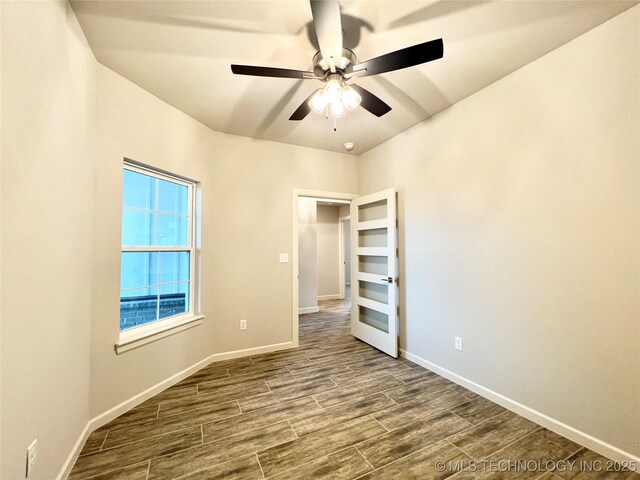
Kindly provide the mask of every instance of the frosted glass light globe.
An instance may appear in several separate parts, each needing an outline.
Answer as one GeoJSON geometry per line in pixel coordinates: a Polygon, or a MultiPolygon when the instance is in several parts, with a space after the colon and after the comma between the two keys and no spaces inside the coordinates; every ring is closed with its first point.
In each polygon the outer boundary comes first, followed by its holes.
{"type": "Polygon", "coordinates": [[[351,111],[357,108],[361,102],[362,98],[352,87],[348,86],[344,86],[342,90],[341,99],[344,106],[347,110],[351,111]]]}
{"type": "Polygon", "coordinates": [[[327,102],[327,103],[331,104],[335,103],[339,101],[341,96],[342,88],[339,80],[333,79],[329,80],[324,88],[324,96],[327,102]]]}
{"type": "Polygon", "coordinates": [[[315,112],[319,114],[323,113],[327,105],[326,97],[322,89],[318,89],[308,103],[309,107],[315,112]]]}
{"type": "Polygon", "coordinates": [[[329,106],[331,118],[338,118],[344,116],[346,112],[344,105],[339,101],[332,103],[329,106]]]}

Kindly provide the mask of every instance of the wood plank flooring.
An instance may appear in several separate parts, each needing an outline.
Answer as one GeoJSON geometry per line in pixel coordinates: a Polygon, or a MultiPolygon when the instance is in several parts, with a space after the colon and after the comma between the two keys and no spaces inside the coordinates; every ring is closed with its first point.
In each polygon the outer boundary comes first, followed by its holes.
{"type": "Polygon", "coordinates": [[[87,441],[71,473],[70,480],[261,479],[411,479],[430,480],[505,479],[580,480],[585,479],[640,480],[640,475],[627,471],[584,471],[579,465],[606,466],[608,460],[461,387],[406,360],[391,358],[350,336],[348,302],[322,301],[320,313],[300,316],[300,348],[215,363],[152,398],[92,433],[87,441]],[[575,462],[572,470],[547,472],[545,466],[563,460],[575,462]]]}

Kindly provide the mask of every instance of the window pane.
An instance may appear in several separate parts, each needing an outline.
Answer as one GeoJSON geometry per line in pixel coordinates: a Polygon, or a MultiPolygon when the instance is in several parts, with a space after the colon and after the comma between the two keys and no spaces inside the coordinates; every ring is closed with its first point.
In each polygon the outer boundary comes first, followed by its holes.
{"type": "Polygon", "coordinates": [[[160,213],[158,215],[158,238],[157,245],[168,246],[188,246],[188,217],[184,216],[168,215],[160,213]]]}
{"type": "Polygon", "coordinates": [[[156,193],[157,179],[153,177],[124,169],[124,175],[123,202],[125,206],[143,209],[152,210],[156,210],[156,193]]]}
{"type": "Polygon", "coordinates": [[[191,221],[189,209],[193,190],[189,187],[172,181],[159,178],[152,173],[141,173],[124,168],[123,179],[122,250],[132,250],[124,247],[143,247],[146,251],[124,251],[121,255],[121,298],[120,329],[125,330],[161,319],[188,312],[191,304],[190,265],[190,251],[159,252],[158,248],[162,246],[189,248],[191,221]]]}
{"type": "Polygon", "coordinates": [[[159,318],[166,318],[175,315],[181,314],[189,310],[189,282],[183,282],[176,284],[160,286],[160,305],[159,318]]]}
{"type": "Polygon", "coordinates": [[[129,290],[121,293],[120,310],[120,329],[124,330],[147,323],[157,320],[158,310],[158,287],[146,288],[135,290],[129,290]]]}
{"type": "Polygon", "coordinates": [[[155,236],[156,232],[156,213],[138,210],[134,210],[124,207],[123,212],[122,239],[122,244],[130,246],[145,246],[154,245],[156,240],[155,236]]]}
{"type": "Polygon", "coordinates": [[[185,281],[189,281],[190,259],[190,252],[160,252],[160,283],[163,284],[185,281]]]}
{"type": "Polygon", "coordinates": [[[184,215],[188,215],[188,188],[185,186],[171,182],[159,179],[158,182],[158,204],[158,210],[162,212],[184,215]]]}
{"type": "Polygon", "coordinates": [[[133,288],[144,287],[158,284],[158,253],[154,252],[123,252],[121,255],[121,290],[133,288]]]}

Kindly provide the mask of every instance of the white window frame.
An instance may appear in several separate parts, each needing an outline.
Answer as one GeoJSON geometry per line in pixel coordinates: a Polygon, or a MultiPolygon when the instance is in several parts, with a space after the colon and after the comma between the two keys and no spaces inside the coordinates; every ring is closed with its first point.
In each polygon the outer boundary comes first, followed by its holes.
{"type": "Polygon", "coordinates": [[[197,304],[196,299],[199,289],[196,283],[197,276],[196,271],[196,194],[197,182],[128,160],[125,160],[122,171],[127,170],[175,183],[187,187],[188,203],[188,237],[187,246],[137,246],[121,245],[121,253],[132,252],[189,252],[189,308],[186,312],[150,322],[124,330],[120,330],[118,316],[119,341],[115,346],[116,353],[121,353],[170,335],[201,324],[204,316],[195,313],[195,309],[197,304]]]}

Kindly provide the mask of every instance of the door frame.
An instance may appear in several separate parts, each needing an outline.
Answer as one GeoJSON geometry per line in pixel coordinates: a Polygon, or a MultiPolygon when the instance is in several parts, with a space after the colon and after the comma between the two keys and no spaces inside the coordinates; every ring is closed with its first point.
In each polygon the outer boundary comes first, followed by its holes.
{"type": "Polygon", "coordinates": [[[298,298],[299,289],[298,280],[299,252],[298,247],[298,201],[299,197],[305,197],[322,198],[340,200],[351,200],[358,198],[359,194],[313,190],[307,189],[293,188],[292,195],[292,244],[291,267],[292,291],[292,340],[294,349],[299,346],[299,318],[298,307],[299,303],[298,298]]]}
{"type": "Polygon", "coordinates": [[[345,261],[344,238],[344,228],[343,221],[351,219],[351,215],[344,216],[338,217],[339,227],[339,273],[340,291],[339,289],[340,298],[344,300],[345,299],[346,291],[345,286],[346,282],[345,269],[345,261]]]}

